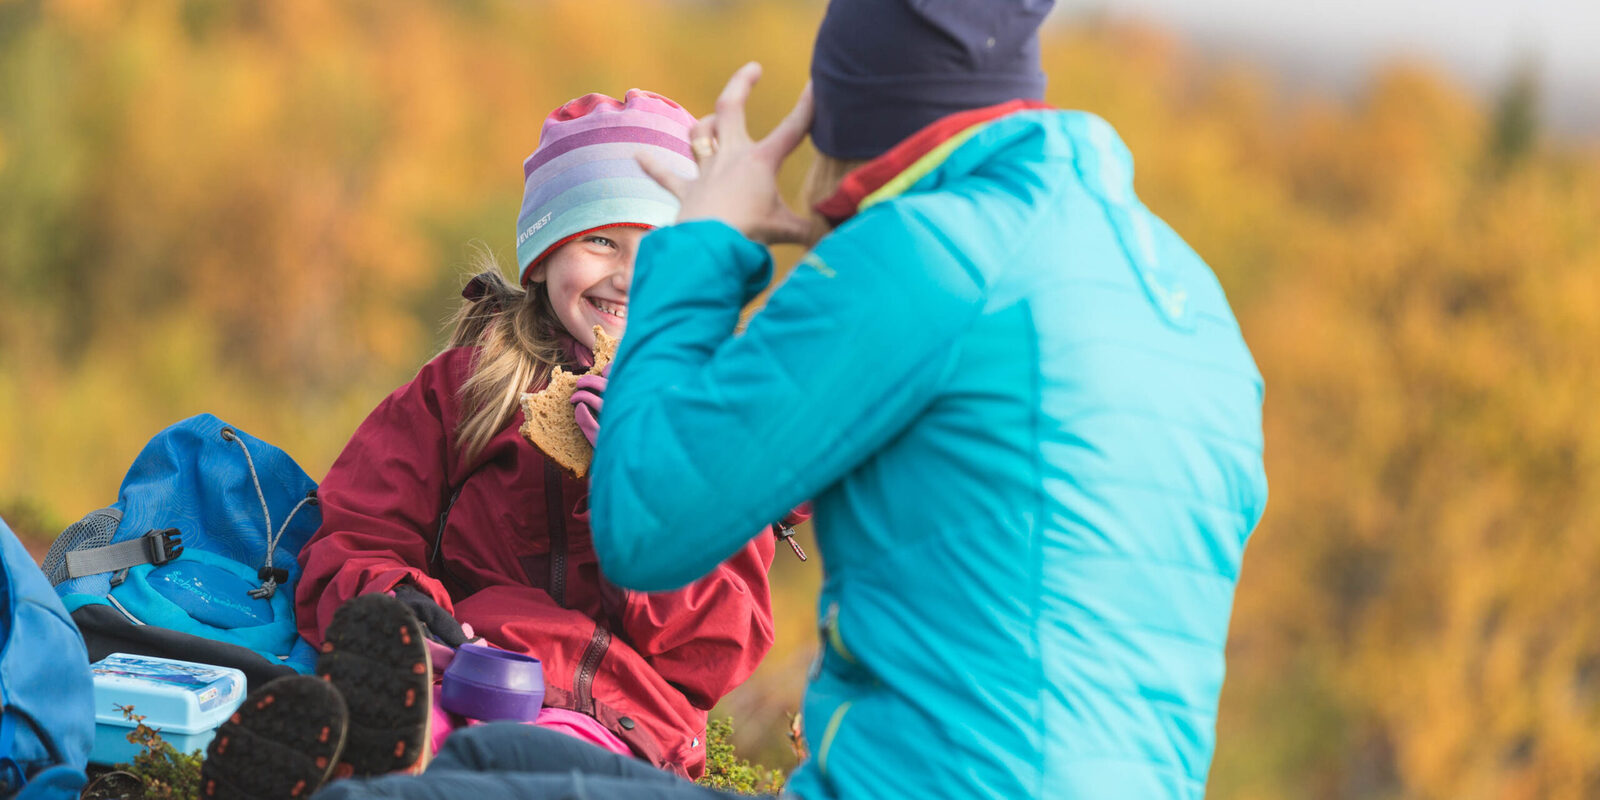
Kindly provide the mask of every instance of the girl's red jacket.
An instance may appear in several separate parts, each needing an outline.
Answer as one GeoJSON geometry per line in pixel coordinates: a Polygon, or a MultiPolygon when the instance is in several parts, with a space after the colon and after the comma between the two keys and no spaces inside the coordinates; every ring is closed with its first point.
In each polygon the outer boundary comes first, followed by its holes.
{"type": "Polygon", "coordinates": [[[456,429],[462,411],[458,391],[470,370],[473,349],[448,349],[423,367],[415,378],[385,399],[361,425],[318,488],[324,524],[301,552],[296,605],[300,632],[316,646],[339,605],[357,594],[388,591],[404,579],[414,583],[490,643],[542,659],[547,685],[546,704],[588,713],[627,742],[641,758],[694,779],[704,770],[706,711],[753,672],[774,641],[767,571],[774,556],[774,538],[764,530],[710,575],[676,591],[648,595],[619,589],[601,575],[589,537],[586,481],[573,478],[520,436],[521,412],[470,462],[463,462],[456,429]]]}

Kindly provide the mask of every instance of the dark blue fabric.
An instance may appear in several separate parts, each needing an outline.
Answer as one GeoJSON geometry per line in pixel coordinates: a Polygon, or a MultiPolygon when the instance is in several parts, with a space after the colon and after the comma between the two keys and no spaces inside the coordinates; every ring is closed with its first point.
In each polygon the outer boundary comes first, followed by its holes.
{"type": "Polygon", "coordinates": [[[1017,98],[1042,99],[1046,81],[1039,64],[1038,27],[1053,5],[1053,0],[835,0],[829,4],[815,42],[811,70],[816,109],[810,136],[820,152],[841,159],[872,159],[925,126],[952,113],[989,106],[1017,98]]]}
{"type": "Polygon", "coordinates": [[[93,684],[83,640],[37,565],[4,521],[0,519],[0,619],[4,619],[4,632],[0,639],[0,728],[10,735],[0,736],[0,760],[7,768],[0,772],[0,796],[8,796],[20,789],[18,776],[31,782],[22,796],[39,800],[63,800],[77,795],[94,737],[93,684]],[[35,777],[41,778],[39,786],[30,786],[35,777]]]}
{"type": "Polygon", "coordinates": [[[751,798],[706,788],[656,769],[640,761],[618,755],[554,731],[516,723],[497,723],[466,728],[452,734],[422,776],[389,776],[368,780],[337,781],[316,794],[316,800],[364,800],[368,798],[402,798],[406,800],[469,798],[476,800],[619,800],[747,800],[751,798]]]}

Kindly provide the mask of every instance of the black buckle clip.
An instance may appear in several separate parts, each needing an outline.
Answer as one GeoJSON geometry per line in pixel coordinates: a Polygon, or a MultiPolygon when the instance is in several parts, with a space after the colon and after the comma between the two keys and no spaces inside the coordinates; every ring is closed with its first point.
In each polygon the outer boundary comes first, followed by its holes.
{"type": "Polygon", "coordinates": [[[180,556],[183,551],[182,541],[180,531],[174,527],[162,530],[151,530],[145,535],[147,549],[150,557],[150,563],[157,566],[162,565],[180,556]]]}

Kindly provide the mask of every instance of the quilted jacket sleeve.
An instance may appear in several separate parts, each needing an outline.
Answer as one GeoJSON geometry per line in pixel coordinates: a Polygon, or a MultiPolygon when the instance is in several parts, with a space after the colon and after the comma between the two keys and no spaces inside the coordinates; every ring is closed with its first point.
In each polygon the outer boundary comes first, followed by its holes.
{"type": "Polygon", "coordinates": [[[804,259],[740,336],[733,335],[741,309],[771,278],[769,252],[719,221],[696,221],[658,230],[645,238],[635,269],[628,330],[613,368],[592,473],[591,522],[602,569],[620,585],[643,590],[672,590],[708,573],[747,541],[749,534],[841,478],[906,426],[929,402],[954,361],[953,343],[981,308],[983,288],[973,269],[903,211],[884,208],[863,214],[827,238],[804,259]]]}
{"type": "Polygon", "coordinates": [[[458,350],[445,353],[424,366],[415,378],[382,401],[357,430],[318,488],[324,523],[298,555],[304,571],[296,592],[296,614],[301,634],[315,645],[341,603],[359,594],[386,591],[407,578],[448,611],[453,611],[450,597],[442,585],[427,574],[426,568],[455,449],[448,420],[454,420],[453,374],[466,370],[470,353],[458,350]]]}

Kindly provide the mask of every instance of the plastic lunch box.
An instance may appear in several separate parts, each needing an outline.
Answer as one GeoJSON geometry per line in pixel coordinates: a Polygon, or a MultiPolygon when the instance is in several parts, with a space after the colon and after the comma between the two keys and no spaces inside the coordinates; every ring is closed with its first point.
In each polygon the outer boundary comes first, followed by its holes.
{"type": "Polygon", "coordinates": [[[188,753],[205,748],[218,728],[243,701],[246,684],[245,675],[237,669],[150,656],[114,653],[92,665],[97,732],[89,760],[102,764],[128,763],[144,748],[127,740],[138,723],[126,717],[121,707],[129,707],[178,751],[188,753]]]}

